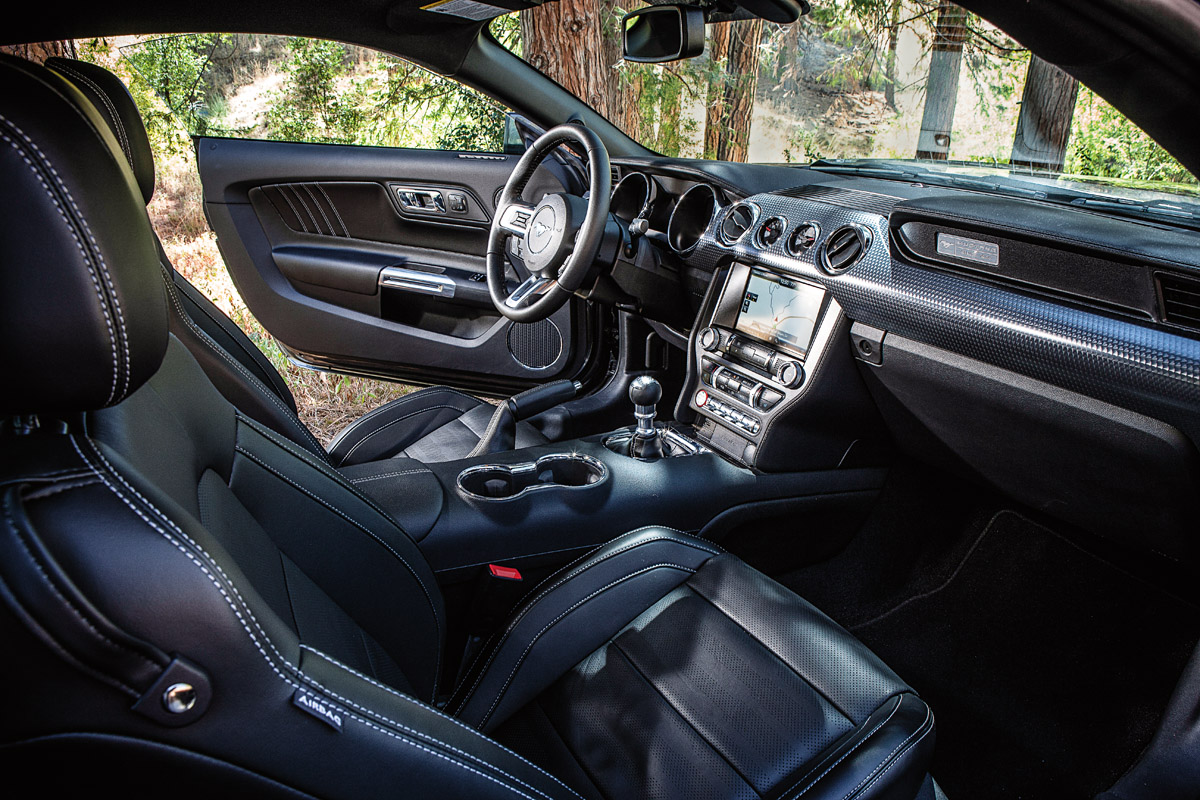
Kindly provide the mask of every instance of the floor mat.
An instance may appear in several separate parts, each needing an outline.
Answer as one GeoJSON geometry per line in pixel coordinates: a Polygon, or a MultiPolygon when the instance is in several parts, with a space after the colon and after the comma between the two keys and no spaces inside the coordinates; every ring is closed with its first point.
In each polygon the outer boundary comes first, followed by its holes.
{"type": "Polygon", "coordinates": [[[938,548],[939,557],[910,558],[904,591],[883,600],[877,566],[855,572],[846,563],[853,553],[783,577],[785,583],[848,627],[924,697],[937,716],[937,748],[933,773],[950,798],[1089,798],[1115,781],[1148,743],[1180,672],[1200,634],[1200,610],[1098,558],[1050,530],[1012,511],[1000,511],[981,519],[963,511],[957,541],[938,548]]]}

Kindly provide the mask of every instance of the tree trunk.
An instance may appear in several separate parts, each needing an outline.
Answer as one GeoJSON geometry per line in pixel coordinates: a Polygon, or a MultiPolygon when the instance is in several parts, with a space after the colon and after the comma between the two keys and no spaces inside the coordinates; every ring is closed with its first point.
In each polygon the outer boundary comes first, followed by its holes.
{"type": "Polygon", "coordinates": [[[901,0],[891,0],[891,16],[887,36],[888,53],[886,59],[886,67],[885,100],[894,111],[896,108],[895,97],[897,48],[900,22],[900,8],[901,0]]]}
{"type": "Polygon", "coordinates": [[[0,52],[16,56],[41,64],[48,58],[53,57],[77,58],[74,40],[57,40],[52,41],[0,46],[0,52]]]}
{"type": "Polygon", "coordinates": [[[525,60],[628,133],[635,133],[637,115],[636,103],[629,98],[617,67],[622,61],[622,39],[618,27],[613,24],[614,14],[624,9],[620,0],[559,0],[520,12],[521,38],[525,60]]]}
{"type": "Polygon", "coordinates": [[[949,154],[963,49],[967,36],[966,11],[948,0],[940,0],[926,90],[926,98],[916,154],[917,158],[946,160],[949,154]]]}
{"type": "Polygon", "coordinates": [[[1035,55],[1031,55],[1020,110],[1011,157],[1012,164],[1060,172],[1063,168],[1078,91],[1078,81],[1071,76],[1035,55]]]}
{"type": "Polygon", "coordinates": [[[749,140],[758,75],[759,57],[759,47],[763,30],[763,19],[757,19],[734,22],[730,40],[727,71],[728,79],[724,96],[724,114],[726,121],[717,149],[717,159],[743,162],[747,160],[749,140]]]}
{"type": "Polygon", "coordinates": [[[724,98],[726,78],[726,61],[729,49],[731,23],[717,23],[712,26],[708,53],[709,63],[709,77],[707,91],[703,154],[704,158],[712,159],[717,157],[722,132],[725,126],[724,113],[724,98]]]}

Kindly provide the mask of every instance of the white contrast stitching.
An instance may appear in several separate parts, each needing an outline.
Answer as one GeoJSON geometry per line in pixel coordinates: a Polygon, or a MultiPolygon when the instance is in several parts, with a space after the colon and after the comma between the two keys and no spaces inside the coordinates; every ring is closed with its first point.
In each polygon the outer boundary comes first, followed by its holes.
{"type": "Polygon", "coordinates": [[[577,608],[606,591],[621,583],[660,568],[672,568],[695,575],[695,570],[685,566],[671,563],[657,563],[643,568],[620,578],[594,591],[570,606],[543,627],[528,643],[512,669],[508,677],[479,723],[480,728],[485,725],[502,700],[510,684],[517,674],[525,659],[543,634],[577,608]]]}
{"type": "MultiPolygon", "coordinates": [[[[311,646],[301,643],[300,648],[309,652],[364,681],[407,702],[415,705],[469,732],[475,736],[483,738],[479,731],[429,705],[423,704],[409,696],[405,695],[311,646]]],[[[321,687],[332,696],[367,714],[386,721],[416,736],[429,739],[478,762],[479,758],[440,741],[426,733],[386,718],[371,710],[361,706],[331,690],[321,687]]],[[[558,783],[577,797],[581,796],[557,778],[518,754],[489,739],[493,743],[534,769],[558,783]]]]}
{"type": "MultiPolygon", "coordinates": [[[[869,732],[844,753],[818,776],[806,785],[792,800],[797,800],[815,785],[839,764],[865,743],[892,718],[901,705],[899,700],[893,707],[890,713],[869,732]]],[[[785,795],[794,790],[804,778],[802,778],[786,791],[785,795]]]]}
{"type": "Polygon", "coordinates": [[[239,445],[235,445],[235,450],[250,460],[352,524],[393,554],[407,569],[416,580],[427,600],[434,620],[438,646],[437,667],[434,676],[434,695],[440,678],[440,665],[442,638],[442,625],[436,606],[424,581],[408,561],[394,548],[380,536],[329,502],[272,467],[257,456],[239,445]]]}
{"type": "MultiPolygon", "coordinates": [[[[105,404],[110,404],[117,398],[117,391],[119,362],[114,325],[93,260],[86,250],[75,226],[37,168],[20,145],[6,134],[0,132],[0,137],[16,149],[35,176],[65,222],[88,268],[90,277],[99,300],[100,308],[104,317],[110,340],[113,373],[110,394],[105,404]]],[[[28,137],[10,121],[0,113],[0,119],[28,142],[28,137]]],[[[59,186],[66,192],[61,180],[54,174],[59,186]]],[[[44,159],[35,145],[34,150],[44,159]]],[[[53,167],[47,167],[54,173],[53,167]]]]}
{"type": "MultiPolygon", "coordinates": [[[[532,599],[523,603],[521,612],[508,626],[505,632],[493,647],[489,647],[477,654],[465,674],[469,675],[484,656],[488,654],[488,661],[476,676],[472,686],[457,706],[460,711],[467,705],[502,646],[524,618],[540,600],[564,583],[585,571],[629,550],[648,544],[661,541],[677,541],[668,537],[656,537],[627,544],[612,552],[607,553],[596,561],[588,561],[572,568],[571,564],[562,569],[571,570],[543,591],[543,587],[564,570],[553,573],[538,584],[529,593],[532,599]]],[[[649,525],[628,532],[622,536],[631,536],[642,531],[658,528],[686,535],[682,532],[667,526],[649,525]]],[[[719,556],[720,552],[694,542],[675,542],[719,556]]]]}
{"type": "MultiPolygon", "coordinates": [[[[195,564],[221,594],[269,668],[288,686],[300,689],[302,683],[333,696],[337,695],[287,661],[278,651],[259,623],[233,583],[210,555],[134,488],[111,464],[90,440],[86,440],[92,452],[100,458],[115,477],[185,541],[198,551],[212,565],[212,571],[177,539],[152,520],[100,472],[81,450],[75,437],[71,434],[70,439],[73,447],[87,466],[91,468],[104,485],[141,519],[195,564]],[[247,617],[282,664],[296,674],[296,679],[290,678],[281,671],[247,623],[247,617]],[[214,571],[228,584],[229,592],[217,578],[214,571]],[[238,604],[246,610],[244,616],[238,604]],[[230,595],[237,597],[237,603],[230,595]]],[[[396,734],[379,728],[361,716],[347,710],[347,716],[402,742],[420,746],[396,734]]],[[[402,724],[374,712],[376,718],[396,727],[403,728],[402,724]]],[[[426,738],[449,750],[455,748],[426,734],[426,738]]],[[[467,765],[443,755],[440,756],[465,769],[472,769],[467,765]]],[[[476,731],[471,732],[507,751],[508,749],[484,737],[476,731]]],[[[502,768],[488,765],[502,775],[511,778],[502,768]]],[[[423,708],[435,710],[411,700],[423,708]]],[[[505,786],[518,794],[522,794],[510,786],[505,786]]]]}
{"type": "Polygon", "coordinates": [[[336,236],[331,223],[323,208],[307,184],[300,184],[321,213],[331,235],[336,236]]]}
{"type": "Polygon", "coordinates": [[[178,289],[174,284],[169,271],[164,265],[160,264],[163,269],[168,292],[179,315],[186,325],[214,352],[244,376],[253,388],[273,403],[284,415],[289,420],[294,422],[297,428],[316,448],[318,452],[325,453],[324,449],[311,433],[298,418],[278,397],[244,366],[212,339],[190,316],[183,307],[179,295],[178,289]]]}
{"type": "MultiPolygon", "coordinates": [[[[10,503],[12,498],[6,498],[4,505],[3,512],[7,525],[12,531],[17,543],[55,597],[99,640],[110,649],[116,652],[131,655],[156,670],[161,670],[162,666],[153,662],[144,655],[114,641],[97,628],[84,615],[72,601],[63,594],[50,578],[41,563],[33,554],[16,524],[11,512],[10,503]]],[[[121,682],[124,687],[136,692],[132,688],[121,682]]]]}
{"type": "Polygon", "coordinates": [[[309,208],[302,195],[296,190],[294,185],[288,184],[284,187],[288,189],[295,195],[296,199],[305,210],[313,224],[316,233],[321,235],[319,224],[309,208]]]}
{"type": "Polygon", "coordinates": [[[345,463],[355,451],[371,438],[390,427],[410,418],[426,412],[446,409],[462,411],[456,407],[448,405],[435,405],[426,407],[389,421],[383,425],[371,431],[361,438],[345,455],[339,462],[339,466],[345,465],[345,463]]]}
{"type": "Polygon", "coordinates": [[[296,219],[305,233],[309,233],[308,228],[290,197],[284,190],[282,184],[273,186],[284,199],[292,211],[296,219]]]}
{"type": "Polygon", "coordinates": [[[347,227],[342,219],[336,206],[322,184],[317,183],[315,184],[325,198],[334,214],[338,220],[347,238],[350,238],[350,233],[347,227]]]}
{"type": "Polygon", "coordinates": [[[899,761],[903,756],[902,747],[905,751],[914,747],[928,735],[933,729],[932,723],[926,728],[926,723],[930,722],[932,711],[927,707],[926,718],[918,728],[903,742],[894,749],[875,769],[873,773],[864,778],[865,786],[862,781],[844,797],[850,798],[860,791],[865,792],[899,761]]]}
{"type": "Polygon", "coordinates": [[[281,435],[241,413],[236,411],[237,417],[251,429],[290,454],[298,458],[334,482],[382,516],[386,521],[407,533],[401,525],[387,512],[366,495],[354,486],[340,473],[325,463],[316,460],[281,435]]]}
{"type": "Polygon", "coordinates": [[[410,393],[378,406],[360,417],[343,429],[334,439],[331,449],[336,449],[339,443],[358,427],[389,410],[422,397],[428,397],[438,394],[450,394],[457,395],[469,401],[478,403],[479,401],[462,392],[446,387],[438,387],[410,393]]]}
{"type": "Polygon", "coordinates": [[[133,165],[133,156],[129,138],[122,119],[108,95],[97,83],[74,67],[63,63],[56,63],[52,68],[60,70],[89,85],[97,94],[108,110],[113,120],[111,127],[132,169],[133,165]]]}
{"type": "Polygon", "coordinates": [[[385,478],[424,473],[434,474],[428,469],[410,469],[405,470],[374,475],[350,479],[351,483],[357,484],[385,478]]]}

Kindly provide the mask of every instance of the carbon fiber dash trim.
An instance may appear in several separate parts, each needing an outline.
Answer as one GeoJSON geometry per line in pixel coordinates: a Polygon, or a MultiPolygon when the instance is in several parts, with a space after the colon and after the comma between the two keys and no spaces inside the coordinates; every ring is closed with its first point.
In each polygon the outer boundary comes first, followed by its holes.
{"type": "Polygon", "coordinates": [[[747,198],[761,208],[760,220],[777,214],[789,221],[785,235],[765,250],[753,245],[754,235],[731,247],[723,246],[714,235],[725,211],[719,212],[687,261],[693,266],[711,270],[733,258],[823,283],[852,319],[1066,388],[1160,419],[1180,429],[1200,445],[1200,341],[1142,324],[1020,293],[997,286],[898,262],[889,253],[886,217],[809,198],[796,198],[773,194],[760,194],[747,198]],[[816,261],[826,235],[849,222],[868,226],[876,235],[864,259],[847,272],[833,277],[818,269],[816,261]],[[795,224],[816,221],[822,230],[820,242],[798,258],[784,253],[783,245],[795,224]]]}

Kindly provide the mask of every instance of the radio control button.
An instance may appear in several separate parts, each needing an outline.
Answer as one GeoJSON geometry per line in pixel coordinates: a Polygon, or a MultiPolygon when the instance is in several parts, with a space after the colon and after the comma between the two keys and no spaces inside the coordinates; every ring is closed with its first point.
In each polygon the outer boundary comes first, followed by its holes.
{"type": "Polygon", "coordinates": [[[699,346],[705,351],[711,352],[717,349],[720,343],[720,336],[718,331],[712,327],[706,327],[700,333],[698,337],[699,346]]]}
{"type": "Polygon", "coordinates": [[[771,388],[764,388],[758,399],[757,406],[764,410],[769,410],[776,406],[783,398],[783,394],[771,388]]]}

